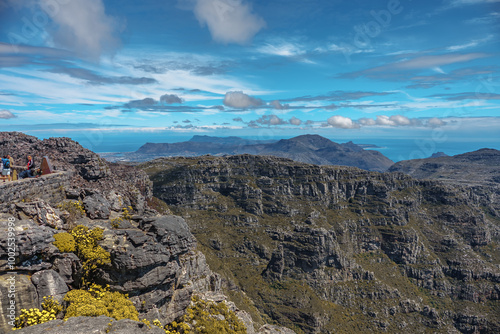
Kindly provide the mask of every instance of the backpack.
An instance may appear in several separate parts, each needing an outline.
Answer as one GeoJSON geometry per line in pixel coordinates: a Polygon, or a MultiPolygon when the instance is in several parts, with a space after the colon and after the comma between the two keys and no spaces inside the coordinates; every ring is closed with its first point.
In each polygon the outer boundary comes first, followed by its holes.
{"type": "Polygon", "coordinates": [[[4,169],[10,169],[10,160],[8,159],[3,159],[3,165],[4,169]]]}

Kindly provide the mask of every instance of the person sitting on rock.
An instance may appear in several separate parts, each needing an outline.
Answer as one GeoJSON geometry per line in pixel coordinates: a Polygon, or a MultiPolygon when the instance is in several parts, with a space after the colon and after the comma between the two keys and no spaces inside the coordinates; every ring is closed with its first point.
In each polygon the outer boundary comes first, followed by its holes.
{"type": "Polygon", "coordinates": [[[35,168],[34,163],[32,156],[29,155],[27,158],[28,159],[27,164],[27,170],[30,170],[35,168]]]}
{"type": "Polygon", "coordinates": [[[1,162],[2,162],[3,169],[2,170],[2,176],[7,176],[9,181],[11,180],[10,176],[11,170],[11,163],[7,155],[4,155],[1,162]]]}

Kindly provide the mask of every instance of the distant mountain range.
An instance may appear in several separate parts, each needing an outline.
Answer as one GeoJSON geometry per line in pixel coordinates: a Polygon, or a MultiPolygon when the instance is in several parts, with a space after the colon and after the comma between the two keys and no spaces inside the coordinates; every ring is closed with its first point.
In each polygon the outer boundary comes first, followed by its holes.
{"type": "Polygon", "coordinates": [[[435,179],[451,183],[480,184],[500,183],[500,150],[484,148],[476,151],[453,156],[447,156],[433,157],[425,159],[418,159],[402,161],[396,163],[387,170],[390,172],[399,171],[419,179],[435,179]]]}
{"type": "Polygon", "coordinates": [[[175,143],[147,143],[138,149],[132,156],[136,155],[134,161],[147,160],[161,156],[196,156],[208,154],[215,155],[232,155],[241,154],[268,155],[292,159],[296,161],[320,165],[337,165],[358,167],[362,169],[373,171],[385,171],[394,163],[378,151],[365,150],[361,147],[351,142],[340,144],[318,135],[302,135],[289,139],[284,139],[276,141],[249,140],[236,137],[228,137],[194,136],[190,141],[175,143]],[[141,157],[150,159],[137,159],[141,157]]]}

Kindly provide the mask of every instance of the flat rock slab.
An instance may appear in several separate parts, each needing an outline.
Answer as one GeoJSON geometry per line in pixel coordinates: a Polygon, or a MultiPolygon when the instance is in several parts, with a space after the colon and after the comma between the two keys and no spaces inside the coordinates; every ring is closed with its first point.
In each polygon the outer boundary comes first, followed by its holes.
{"type": "Polygon", "coordinates": [[[104,334],[108,333],[131,334],[164,334],[165,332],[161,329],[155,326],[147,327],[144,323],[126,319],[118,321],[114,319],[104,316],[100,316],[98,317],[74,317],[70,318],[66,321],[60,320],[55,320],[35,326],[28,327],[15,331],[16,334],[104,334]]]}

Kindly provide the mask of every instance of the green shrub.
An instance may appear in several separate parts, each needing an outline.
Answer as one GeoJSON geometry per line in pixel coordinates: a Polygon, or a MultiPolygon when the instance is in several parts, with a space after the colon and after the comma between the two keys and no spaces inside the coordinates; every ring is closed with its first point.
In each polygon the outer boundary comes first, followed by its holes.
{"type": "Polygon", "coordinates": [[[234,312],[229,310],[226,303],[216,303],[209,301],[205,301],[194,295],[191,306],[187,309],[187,313],[182,318],[182,322],[173,322],[165,326],[165,330],[167,334],[173,334],[177,333],[186,334],[210,334],[214,333],[223,334],[247,334],[245,324],[238,318],[234,312]]]}

